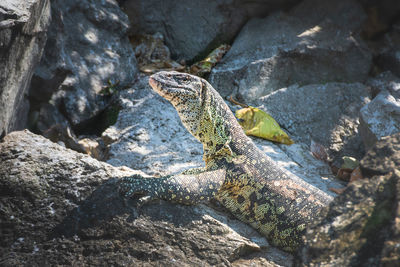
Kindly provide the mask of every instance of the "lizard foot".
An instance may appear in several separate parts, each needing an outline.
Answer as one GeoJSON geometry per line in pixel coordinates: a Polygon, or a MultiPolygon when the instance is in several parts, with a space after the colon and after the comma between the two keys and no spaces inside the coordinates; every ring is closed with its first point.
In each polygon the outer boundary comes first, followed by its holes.
{"type": "Polygon", "coordinates": [[[121,179],[118,183],[119,191],[122,196],[126,198],[130,198],[135,197],[139,199],[139,204],[140,206],[153,200],[157,198],[157,193],[152,190],[151,182],[149,178],[144,178],[139,175],[132,175],[134,176],[121,178],[121,179]]]}

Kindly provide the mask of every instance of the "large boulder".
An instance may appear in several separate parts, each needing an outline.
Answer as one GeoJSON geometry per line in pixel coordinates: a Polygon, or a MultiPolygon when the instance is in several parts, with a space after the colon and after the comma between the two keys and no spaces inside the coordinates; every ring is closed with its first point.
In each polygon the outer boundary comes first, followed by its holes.
{"type": "Polygon", "coordinates": [[[371,79],[368,84],[376,95],[371,101],[360,110],[360,133],[363,139],[366,148],[369,149],[379,140],[383,137],[400,132],[400,79],[390,74],[390,72],[386,72],[373,79],[371,79]]]}
{"type": "Polygon", "coordinates": [[[185,206],[162,201],[137,208],[134,201],[125,201],[119,196],[115,182],[117,178],[138,173],[126,167],[117,168],[61,146],[28,131],[12,132],[4,138],[0,144],[0,237],[0,261],[2,266],[47,265],[68,265],[155,266],[167,266],[171,265],[188,266],[230,266],[232,262],[237,266],[260,265],[291,265],[293,257],[268,245],[265,239],[248,226],[206,206],[185,206]]]}
{"type": "Polygon", "coordinates": [[[50,20],[50,5],[49,0],[9,0],[0,2],[0,137],[11,131],[24,128],[27,121],[27,116],[29,108],[29,104],[26,97],[34,68],[40,60],[46,40],[46,33],[50,20]]]}
{"type": "Polygon", "coordinates": [[[308,229],[304,239],[304,245],[300,252],[301,265],[306,266],[397,266],[400,261],[400,167],[400,133],[383,138],[363,157],[360,168],[365,179],[359,180],[351,184],[344,192],[333,201],[321,221],[308,229]]]}
{"type": "Polygon", "coordinates": [[[396,22],[398,23],[392,25],[391,31],[385,34],[383,40],[380,44],[378,54],[376,60],[377,65],[382,69],[391,71],[394,74],[400,77],[400,22],[396,22]]]}
{"type": "Polygon", "coordinates": [[[123,10],[127,13],[132,23],[132,34],[147,33],[154,33],[158,32],[162,33],[174,59],[190,61],[194,59],[199,59],[212,49],[222,43],[231,42],[247,19],[252,16],[259,15],[265,15],[278,8],[286,8],[299,1],[293,0],[278,1],[274,0],[262,1],[253,1],[245,0],[235,1],[231,0],[211,1],[161,0],[125,0],[122,5],[123,10]]]}
{"type": "Polygon", "coordinates": [[[393,26],[392,23],[398,19],[398,15],[400,11],[400,2],[396,0],[357,0],[364,8],[368,15],[368,20],[364,26],[363,33],[364,37],[371,40],[374,39],[379,39],[380,35],[388,31],[393,26]]]}
{"type": "Polygon", "coordinates": [[[213,69],[209,80],[219,91],[223,96],[236,95],[247,102],[253,101],[278,89],[295,84],[304,85],[331,82],[359,82],[364,80],[367,76],[371,66],[371,54],[366,46],[359,36],[360,29],[366,17],[362,8],[357,2],[348,0],[334,1],[306,0],[287,13],[275,13],[264,18],[253,18],[245,25],[235,40],[231,49],[219,64],[213,69]]]}
{"type": "Polygon", "coordinates": [[[359,117],[360,110],[371,98],[366,86],[360,83],[327,83],[325,84],[315,84],[303,86],[294,85],[280,89],[264,97],[261,97],[257,102],[260,108],[266,111],[274,117],[283,128],[287,130],[295,141],[304,143],[308,145],[312,142],[316,142],[322,145],[327,149],[332,160],[340,167],[342,156],[351,156],[360,159],[364,154],[364,149],[362,139],[359,132],[359,117]]]}
{"type": "Polygon", "coordinates": [[[109,98],[102,96],[99,92],[108,87],[123,88],[131,83],[137,75],[137,68],[134,53],[126,34],[129,26],[129,21],[126,15],[120,9],[115,0],[105,1],[75,0],[69,1],[55,0],[51,2],[52,16],[52,22],[49,28],[49,35],[41,63],[35,71],[30,92],[30,97],[35,106],[33,110],[39,114],[38,128],[40,132],[59,121],[68,121],[75,127],[83,124],[101,112],[109,103],[109,98]],[[47,113],[57,114],[53,120],[49,120],[47,113]],[[50,108],[44,103],[49,103],[56,108],[50,108]]]}

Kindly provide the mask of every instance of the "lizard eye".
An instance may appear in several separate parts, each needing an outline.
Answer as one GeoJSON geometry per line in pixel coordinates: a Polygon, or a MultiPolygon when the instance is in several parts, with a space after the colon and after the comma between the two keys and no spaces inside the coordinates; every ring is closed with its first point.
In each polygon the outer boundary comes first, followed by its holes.
{"type": "Polygon", "coordinates": [[[201,95],[204,95],[206,92],[206,85],[202,80],[201,85],[201,95]]]}
{"type": "Polygon", "coordinates": [[[204,99],[206,95],[206,89],[207,91],[206,87],[207,87],[205,83],[204,83],[202,80],[200,85],[201,87],[199,91],[199,94],[202,100],[204,100],[204,99]]]}

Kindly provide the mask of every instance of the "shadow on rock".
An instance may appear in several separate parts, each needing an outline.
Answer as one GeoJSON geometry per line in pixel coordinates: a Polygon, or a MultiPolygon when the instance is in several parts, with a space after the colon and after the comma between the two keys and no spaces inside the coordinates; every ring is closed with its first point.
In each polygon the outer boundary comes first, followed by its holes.
{"type": "Polygon", "coordinates": [[[118,187],[116,183],[119,179],[113,178],[107,181],[98,187],[93,192],[82,204],[75,208],[65,217],[63,221],[54,228],[49,238],[65,237],[69,238],[77,235],[81,239],[116,238],[121,238],[125,239],[133,237],[138,237],[147,241],[152,241],[152,232],[156,230],[151,227],[144,229],[137,223],[140,217],[148,221],[148,223],[161,224],[167,224],[176,227],[183,227],[188,226],[194,222],[201,220],[204,213],[198,209],[194,210],[192,206],[184,206],[163,201],[154,201],[139,207],[137,199],[126,199],[118,193],[118,187]]]}

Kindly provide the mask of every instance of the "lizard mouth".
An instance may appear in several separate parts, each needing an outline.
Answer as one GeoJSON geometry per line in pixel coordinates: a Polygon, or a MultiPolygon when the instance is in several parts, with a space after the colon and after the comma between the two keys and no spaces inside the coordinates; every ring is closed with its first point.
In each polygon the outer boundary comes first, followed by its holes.
{"type": "Polygon", "coordinates": [[[158,87],[159,87],[159,83],[154,79],[155,78],[149,77],[149,84],[153,89],[154,90],[158,92],[160,91],[158,87]]]}
{"type": "Polygon", "coordinates": [[[151,77],[149,77],[149,84],[152,88],[155,91],[162,97],[168,100],[169,100],[168,95],[168,94],[163,91],[161,86],[160,82],[158,82],[155,78],[151,77]]]}

